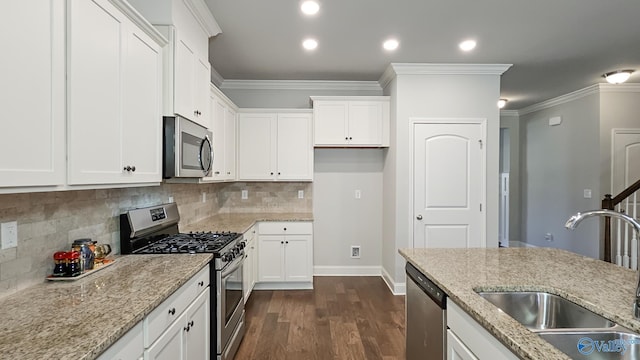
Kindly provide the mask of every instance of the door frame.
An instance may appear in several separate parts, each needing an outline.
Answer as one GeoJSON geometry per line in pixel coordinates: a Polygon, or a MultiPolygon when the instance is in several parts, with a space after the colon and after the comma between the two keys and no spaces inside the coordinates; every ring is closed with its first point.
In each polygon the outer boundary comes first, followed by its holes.
{"type": "Polygon", "coordinates": [[[414,192],[415,186],[414,156],[415,148],[415,127],[419,124],[479,124],[481,127],[481,135],[484,140],[483,149],[481,156],[483,164],[481,169],[482,175],[482,183],[481,187],[483,190],[480,196],[483,207],[481,215],[481,222],[483,226],[483,230],[481,236],[481,244],[485,249],[487,245],[486,233],[487,235],[487,211],[486,207],[487,185],[487,118],[470,118],[462,117],[456,118],[432,117],[409,117],[409,123],[410,127],[409,134],[409,142],[411,145],[409,153],[409,176],[410,180],[409,193],[409,214],[407,226],[409,227],[409,232],[413,248],[415,232],[414,230],[415,204],[414,192]]]}
{"type": "Polygon", "coordinates": [[[614,189],[615,183],[615,172],[614,174],[615,166],[616,157],[615,159],[616,135],[623,134],[640,134],[640,128],[613,128],[611,134],[610,165],[610,175],[611,173],[610,182],[610,194],[614,194],[622,189],[618,190],[614,189]]]}

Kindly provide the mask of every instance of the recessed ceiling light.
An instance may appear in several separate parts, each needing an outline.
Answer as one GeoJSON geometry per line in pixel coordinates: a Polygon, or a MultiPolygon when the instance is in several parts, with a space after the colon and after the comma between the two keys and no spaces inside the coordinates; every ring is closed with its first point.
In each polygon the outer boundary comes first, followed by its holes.
{"type": "Polygon", "coordinates": [[[498,108],[501,109],[505,107],[508,100],[506,99],[499,99],[497,103],[498,108]]]}
{"type": "Polygon", "coordinates": [[[474,40],[465,40],[459,44],[460,49],[464,51],[469,51],[473,50],[476,46],[476,41],[474,40]]]}
{"type": "Polygon", "coordinates": [[[315,15],[319,10],[319,5],[316,1],[310,0],[308,0],[301,3],[301,10],[304,14],[309,15],[315,15]]]}
{"type": "Polygon", "coordinates": [[[607,81],[608,82],[612,84],[620,84],[628,80],[631,75],[634,71],[635,70],[618,70],[620,71],[615,71],[604,74],[603,76],[607,81]]]}
{"type": "Polygon", "coordinates": [[[386,40],[383,44],[384,49],[390,51],[396,50],[398,48],[399,44],[399,42],[395,39],[388,39],[390,40],[386,40]]]}
{"type": "Polygon", "coordinates": [[[308,50],[313,50],[317,48],[318,44],[317,40],[311,39],[310,38],[303,41],[303,47],[308,50]]]}

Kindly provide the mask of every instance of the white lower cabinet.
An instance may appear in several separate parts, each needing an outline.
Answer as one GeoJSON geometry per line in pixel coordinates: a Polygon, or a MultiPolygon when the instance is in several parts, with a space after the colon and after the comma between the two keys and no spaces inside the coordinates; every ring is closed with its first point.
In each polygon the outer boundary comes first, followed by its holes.
{"type": "Polygon", "coordinates": [[[143,335],[143,322],[141,321],[131,329],[121,338],[98,357],[98,360],[138,360],[143,359],[144,348],[143,335]]]}
{"type": "Polygon", "coordinates": [[[202,360],[209,359],[209,307],[210,297],[209,288],[207,287],[192,304],[188,307],[186,311],[175,320],[169,327],[145,352],[145,360],[202,360]]]}
{"type": "Polygon", "coordinates": [[[514,354],[463,310],[452,301],[447,301],[447,325],[449,329],[447,332],[447,360],[516,360],[519,358],[514,354]]]}
{"type": "Polygon", "coordinates": [[[249,230],[244,233],[244,238],[246,242],[245,255],[246,255],[243,266],[243,278],[244,300],[245,304],[247,302],[252,291],[256,283],[257,279],[258,258],[257,253],[257,226],[253,225],[249,230]]]}
{"type": "Polygon", "coordinates": [[[278,289],[295,288],[311,288],[313,281],[313,227],[311,222],[260,222],[258,234],[258,278],[260,288],[278,289]],[[296,283],[300,286],[290,286],[296,283]],[[270,287],[267,283],[273,283],[270,287]]]}

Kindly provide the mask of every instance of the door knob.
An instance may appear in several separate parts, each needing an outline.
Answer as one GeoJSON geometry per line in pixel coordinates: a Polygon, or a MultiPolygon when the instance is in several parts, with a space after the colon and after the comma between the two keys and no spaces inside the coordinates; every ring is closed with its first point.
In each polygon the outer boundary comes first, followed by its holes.
{"type": "Polygon", "coordinates": [[[418,220],[422,220],[423,219],[422,214],[421,216],[420,214],[416,216],[417,221],[418,220]]]}

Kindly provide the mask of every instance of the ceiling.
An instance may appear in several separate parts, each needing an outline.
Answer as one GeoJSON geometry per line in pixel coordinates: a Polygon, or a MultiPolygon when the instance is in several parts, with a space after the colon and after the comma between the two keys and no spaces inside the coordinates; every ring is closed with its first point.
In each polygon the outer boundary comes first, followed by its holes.
{"type": "MultiPolygon", "coordinates": [[[[501,97],[509,99],[506,109],[517,110],[604,81],[601,75],[606,72],[623,69],[640,69],[640,1],[632,0],[396,0],[320,0],[320,12],[311,18],[300,13],[298,0],[205,0],[223,32],[210,39],[209,59],[214,69],[226,80],[310,80],[377,81],[390,63],[496,63],[513,65],[501,78],[501,97]],[[458,49],[458,42],[471,37],[477,41],[477,48],[467,54],[458,49]],[[390,53],[382,49],[382,42],[389,37],[396,37],[401,44],[395,52],[390,53]],[[303,49],[301,43],[306,36],[318,39],[319,47],[310,52],[303,49]]],[[[635,72],[628,82],[640,82],[640,72],[635,72]]]]}

